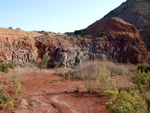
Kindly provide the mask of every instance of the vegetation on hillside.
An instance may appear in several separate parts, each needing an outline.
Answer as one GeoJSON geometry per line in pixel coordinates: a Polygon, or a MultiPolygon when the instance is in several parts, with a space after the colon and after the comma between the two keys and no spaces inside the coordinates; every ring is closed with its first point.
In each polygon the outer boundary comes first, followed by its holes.
{"type": "Polygon", "coordinates": [[[100,91],[104,91],[103,92],[109,100],[107,101],[105,105],[107,110],[111,113],[146,113],[150,112],[150,93],[149,95],[150,89],[150,73],[149,66],[143,65],[138,65],[137,67],[137,71],[133,73],[132,71],[132,75],[131,78],[132,84],[124,83],[121,82],[121,78],[127,76],[131,75],[131,73],[129,70],[130,64],[126,65],[120,64],[116,64],[111,62],[105,61],[89,61],[91,62],[87,62],[82,65],[77,67],[74,71],[70,72],[70,70],[67,74],[63,75],[67,78],[69,76],[70,78],[77,79],[82,79],[86,81],[84,83],[88,93],[92,93],[100,91]],[[95,85],[95,80],[97,81],[96,86],[95,85]]]}
{"type": "Polygon", "coordinates": [[[19,92],[20,94],[22,90],[22,84],[26,82],[25,81],[22,76],[23,75],[13,75],[15,76],[11,76],[7,78],[6,79],[6,80],[0,82],[0,109],[9,109],[14,108],[14,101],[16,100],[12,99],[17,96],[18,96],[19,92]],[[13,93],[9,94],[11,93],[8,93],[8,91],[13,93]]]}
{"type": "Polygon", "coordinates": [[[16,61],[10,61],[7,63],[4,62],[4,60],[0,59],[0,71],[7,73],[9,72],[9,68],[13,68],[17,66],[18,65],[14,62],[16,61]]]}

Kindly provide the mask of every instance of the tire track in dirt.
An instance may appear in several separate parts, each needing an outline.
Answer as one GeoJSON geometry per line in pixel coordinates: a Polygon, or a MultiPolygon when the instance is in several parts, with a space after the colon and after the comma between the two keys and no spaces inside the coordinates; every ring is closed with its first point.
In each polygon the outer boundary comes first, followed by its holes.
{"type": "MultiPolygon", "coordinates": [[[[20,94],[20,99],[18,99],[15,103],[15,108],[11,110],[1,110],[0,113],[108,113],[105,107],[105,103],[107,100],[102,93],[95,94],[87,93],[87,90],[84,84],[84,81],[80,80],[71,80],[73,79],[68,80],[60,76],[56,75],[54,70],[46,70],[46,72],[42,71],[43,72],[35,72],[21,71],[17,70],[16,73],[22,75],[26,82],[26,83],[21,86],[26,90],[20,94]],[[79,93],[75,93],[75,91],[78,86],[79,90],[79,93]],[[24,103],[22,108],[22,105],[21,100],[25,100],[25,105],[24,103]],[[58,82],[55,80],[59,80],[58,82]]],[[[4,78],[12,75],[10,73],[4,76],[2,77],[4,78]]]]}

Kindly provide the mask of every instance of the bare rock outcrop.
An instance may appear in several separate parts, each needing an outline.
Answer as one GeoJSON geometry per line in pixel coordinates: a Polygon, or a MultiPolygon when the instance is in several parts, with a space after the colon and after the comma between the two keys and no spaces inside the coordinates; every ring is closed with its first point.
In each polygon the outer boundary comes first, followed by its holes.
{"type": "Polygon", "coordinates": [[[33,62],[35,61],[37,56],[38,56],[37,51],[37,49],[34,44],[34,40],[33,37],[38,36],[42,35],[41,34],[34,32],[30,32],[24,31],[20,29],[14,29],[0,28],[0,58],[1,58],[7,61],[12,60],[16,62],[16,63],[20,65],[24,65],[27,62],[33,62]]]}
{"type": "Polygon", "coordinates": [[[125,20],[125,21],[135,25],[139,31],[146,44],[148,48],[149,51],[150,49],[150,43],[149,45],[150,39],[150,33],[149,35],[150,31],[150,0],[126,0],[126,2],[124,2],[118,7],[113,10],[106,15],[105,14],[104,18],[107,17],[117,17],[122,19],[125,20]]]}
{"type": "Polygon", "coordinates": [[[53,64],[55,62],[60,62],[61,66],[70,67],[82,63],[83,61],[99,59],[109,59],[114,60],[117,62],[125,62],[129,59],[131,63],[136,63],[143,62],[149,59],[147,49],[145,44],[142,38],[136,28],[132,25],[118,18],[105,18],[93,24],[86,29],[82,31],[81,35],[77,35],[71,34],[72,35],[53,33],[41,31],[40,33],[34,32],[21,31],[17,32],[16,30],[11,30],[5,34],[4,32],[0,33],[0,58],[1,58],[7,61],[12,60],[17,62],[17,64],[22,65],[26,64],[26,62],[37,62],[42,58],[44,54],[48,55],[49,64],[53,64]],[[3,38],[2,36],[3,33],[3,38]]]}
{"type": "Polygon", "coordinates": [[[128,23],[121,19],[117,18],[105,18],[101,20],[100,20],[88,27],[85,31],[85,33],[94,34],[92,35],[97,34],[103,32],[106,34],[106,39],[104,39],[108,41],[105,41],[107,45],[106,52],[110,54],[111,53],[112,53],[112,57],[116,59],[117,61],[122,62],[126,62],[127,59],[130,60],[131,63],[135,63],[142,62],[149,59],[148,57],[147,48],[141,36],[136,28],[132,25],[128,23]]]}

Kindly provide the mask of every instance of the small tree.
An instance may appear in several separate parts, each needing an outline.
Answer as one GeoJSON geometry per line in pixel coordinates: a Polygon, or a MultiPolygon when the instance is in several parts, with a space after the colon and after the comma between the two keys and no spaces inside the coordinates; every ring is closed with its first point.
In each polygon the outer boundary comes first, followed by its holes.
{"type": "Polygon", "coordinates": [[[13,29],[13,27],[9,27],[9,29],[13,29]]]}
{"type": "Polygon", "coordinates": [[[41,67],[42,68],[46,68],[48,64],[48,55],[46,54],[44,54],[42,60],[40,68],[41,67]]]}
{"type": "Polygon", "coordinates": [[[130,64],[130,59],[128,58],[127,57],[125,63],[128,64],[130,64]]]}
{"type": "Polygon", "coordinates": [[[107,110],[109,110],[110,113],[147,113],[147,106],[145,102],[137,93],[139,92],[137,91],[129,91],[131,92],[122,91],[120,92],[116,90],[116,91],[107,90],[106,93],[105,91],[107,97],[110,99],[105,105],[107,110]]]}

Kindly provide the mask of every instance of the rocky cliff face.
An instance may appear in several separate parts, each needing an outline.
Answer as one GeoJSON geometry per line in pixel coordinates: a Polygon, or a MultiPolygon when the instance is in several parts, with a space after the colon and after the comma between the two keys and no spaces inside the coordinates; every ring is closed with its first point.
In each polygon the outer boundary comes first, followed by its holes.
{"type": "Polygon", "coordinates": [[[35,61],[37,56],[38,56],[37,52],[37,48],[35,47],[33,37],[38,36],[42,35],[41,34],[34,32],[30,32],[24,31],[20,29],[13,30],[13,29],[0,28],[0,58],[1,58],[7,61],[12,60],[16,62],[16,63],[20,65],[24,65],[27,62],[33,62],[35,61]]]}
{"type": "Polygon", "coordinates": [[[116,17],[121,18],[127,22],[128,22],[135,25],[138,29],[144,40],[149,50],[150,50],[150,43],[149,45],[150,39],[150,34],[149,36],[150,30],[150,0],[127,0],[127,1],[123,3],[117,8],[113,10],[104,17],[116,17]]]}
{"type": "Polygon", "coordinates": [[[142,62],[144,58],[145,59],[148,59],[147,48],[142,38],[136,28],[132,25],[126,22],[121,19],[117,18],[105,18],[101,20],[100,20],[88,27],[85,31],[85,33],[95,34],[103,32],[105,32],[107,38],[104,40],[107,40],[106,43],[107,44],[109,45],[106,50],[113,58],[120,62],[124,62],[128,59],[132,62],[130,63],[135,63],[142,62]]]}
{"type": "Polygon", "coordinates": [[[79,35],[70,35],[72,36],[57,34],[49,34],[49,37],[42,38],[42,37],[35,38],[35,44],[38,49],[38,54],[42,56],[45,53],[49,55],[50,57],[50,62],[55,62],[53,61],[61,62],[62,65],[68,67],[73,66],[73,65],[82,63],[84,61],[89,60],[93,60],[98,58],[105,59],[109,59],[114,60],[118,62],[125,62],[129,59],[131,63],[137,63],[142,62],[149,59],[148,57],[147,48],[144,42],[137,29],[132,25],[118,18],[105,18],[93,24],[86,29],[79,35]]]}
{"type": "Polygon", "coordinates": [[[6,61],[12,60],[16,62],[18,64],[23,66],[26,62],[34,62],[37,56],[36,49],[38,48],[35,48],[34,43],[29,43],[31,42],[27,41],[19,39],[13,39],[9,40],[7,37],[5,40],[4,38],[1,42],[0,40],[0,57],[3,59],[8,60],[6,61]]]}
{"type": "MultiPolygon", "coordinates": [[[[31,36],[27,36],[29,35],[28,33],[25,35],[17,37],[18,34],[14,34],[14,37],[0,37],[0,57],[6,60],[6,61],[11,60],[12,60],[16,61],[19,65],[23,65],[27,62],[33,62],[37,61],[42,58],[43,55],[46,54],[48,55],[49,63],[51,64],[54,62],[60,62],[62,66],[66,67],[70,67],[81,63],[84,61],[98,59],[96,58],[103,59],[109,59],[114,60],[118,62],[126,62],[126,60],[130,60],[131,63],[137,63],[142,62],[146,60],[149,60],[146,46],[143,41],[143,40],[140,35],[136,28],[130,24],[118,18],[106,18],[104,19],[99,21],[90,26],[85,30],[82,33],[82,35],[74,35],[60,34],[45,32],[38,32],[40,33],[34,32],[29,32],[31,36]]],[[[26,31],[21,31],[24,32],[26,31]]]]}

